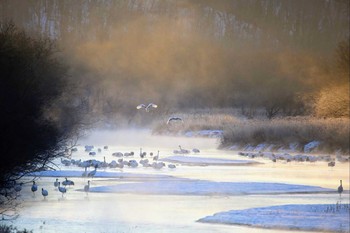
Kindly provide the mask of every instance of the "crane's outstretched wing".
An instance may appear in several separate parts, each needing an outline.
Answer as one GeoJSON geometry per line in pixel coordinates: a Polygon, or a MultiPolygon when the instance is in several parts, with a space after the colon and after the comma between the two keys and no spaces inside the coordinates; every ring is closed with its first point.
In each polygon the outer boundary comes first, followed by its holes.
{"type": "Polygon", "coordinates": [[[145,104],[141,104],[136,107],[137,109],[146,108],[146,105],[145,104]]]}
{"type": "Polygon", "coordinates": [[[154,107],[152,108],[157,108],[159,106],[155,105],[157,104],[151,103],[149,104],[148,104],[147,108],[154,107]]]}
{"type": "Polygon", "coordinates": [[[182,118],[178,117],[170,117],[167,122],[168,125],[171,121],[179,121],[183,122],[182,118]]]}

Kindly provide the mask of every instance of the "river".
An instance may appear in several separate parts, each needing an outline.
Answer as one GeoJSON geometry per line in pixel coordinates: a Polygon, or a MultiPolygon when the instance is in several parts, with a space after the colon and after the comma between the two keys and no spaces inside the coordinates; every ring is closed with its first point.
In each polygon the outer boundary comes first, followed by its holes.
{"type": "MultiPolygon", "coordinates": [[[[43,187],[49,191],[49,195],[45,201],[38,191],[34,197],[30,191],[30,183],[24,186],[20,197],[22,204],[19,210],[19,217],[10,223],[21,229],[25,228],[34,232],[126,232],[189,232],[233,232],[237,233],[250,232],[304,232],[299,231],[264,229],[245,226],[197,223],[196,220],[215,213],[235,209],[242,209],[275,205],[294,204],[335,204],[339,199],[339,194],[294,194],[266,195],[236,195],[232,196],[218,195],[204,196],[182,195],[128,194],[112,193],[91,193],[87,195],[79,190],[86,184],[87,178],[77,177],[70,177],[75,181],[75,186],[69,188],[64,199],[53,186],[54,177],[42,177],[37,180],[39,188],[43,187]]],[[[255,159],[262,164],[251,166],[192,166],[178,165],[176,169],[164,168],[160,170],[140,167],[136,168],[124,168],[122,172],[141,174],[164,174],[176,177],[214,181],[237,182],[274,182],[320,186],[326,188],[336,189],[339,184],[339,180],[343,180],[344,189],[349,190],[349,163],[339,164],[331,168],[324,162],[312,163],[308,162],[274,163],[265,159],[255,159]]],[[[118,131],[96,131],[79,140],[78,152],[73,154],[72,159],[92,159],[83,149],[84,144],[102,148],[107,144],[109,149],[97,154],[94,158],[103,161],[104,156],[107,162],[117,159],[110,154],[117,151],[126,152],[134,151],[137,155],[141,147],[143,151],[156,153],[159,149],[161,158],[169,156],[180,145],[185,149],[199,148],[201,152],[193,156],[210,158],[243,159],[234,151],[217,150],[219,140],[214,138],[196,138],[161,136],[153,135],[147,130],[122,130],[118,131]]],[[[112,185],[123,181],[115,178],[94,178],[91,186],[112,185]]],[[[58,162],[63,170],[80,170],[84,169],[73,166],[65,167],[58,162]]],[[[342,198],[343,202],[348,202],[349,194],[345,193],[342,198]]],[[[120,171],[117,169],[105,169],[110,170],[120,171]]]]}

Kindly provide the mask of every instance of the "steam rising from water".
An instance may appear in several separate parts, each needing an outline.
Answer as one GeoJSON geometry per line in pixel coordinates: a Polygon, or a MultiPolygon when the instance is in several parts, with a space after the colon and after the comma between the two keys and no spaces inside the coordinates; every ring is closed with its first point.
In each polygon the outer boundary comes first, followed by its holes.
{"type": "Polygon", "coordinates": [[[178,146],[180,145],[184,148],[191,149],[195,148],[204,149],[212,149],[217,147],[218,143],[218,139],[214,138],[189,138],[181,137],[163,136],[151,135],[151,132],[148,130],[134,129],[126,129],[128,130],[109,131],[107,130],[95,131],[80,140],[82,145],[88,144],[98,146],[110,145],[114,145],[122,147],[132,147],[139,146],[145,148],[157,148],[160,150],[165,148],[167,149],[172,148],[179,150],[178,146]]]}

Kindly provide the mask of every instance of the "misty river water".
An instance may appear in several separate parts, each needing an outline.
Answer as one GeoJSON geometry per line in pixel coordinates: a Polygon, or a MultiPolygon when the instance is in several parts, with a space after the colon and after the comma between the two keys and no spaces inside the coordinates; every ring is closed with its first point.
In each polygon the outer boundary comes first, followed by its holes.
{"type": "MultiPolygon", "coordinates": [[[[218,212],[266,206],[290,204],[335,204],[339,199],[338,193],[326,194],[291,194],[269,195],[237,195],[231,196],[219,195],[203,196],[181,195],[171,195],[104,193],[92,193],[86,194],[78,190],[83,188],[88,178],[76,177],[69,177],[75,182],[75,186],[69,188],[64,199],[53,186],[54,177],[42,177],[37,180],[40,191],[42,186],[49,191],[49,196],[45,201],[39,191],[34,198],[30,190],[30,182],[24,186],[20,197],[24,202],[19,209],[19,217],[10,223],[21,229],[25,228],[37,232],[166,232],[234,232],[238,233],[245,232],[304,232],[298,231],[265,229],[242,226],[200,223],[195,221],[201,218],[218,212]]],[[[338,187],[340,178],[344,181],[344,189],[349,190],[349,163],[338,164],[333,168],[328,167],[326,162],[311,163],[307,162],[275,163],[265,159],[255,159],[263,164],[251,166],[191,166],[179,165],[173,170],[166,168],[159,170],[145,167],[117,169],[106,169],[106,171],[116,171],[140,174],[164,174],[184,178],[231,182],[274,182],[294,184],[312,185],[335,189],[338,187]]],[[[202,151],[198,154],[192,156],[213,158],[242,159],[235,151],[229,151],[217,150],[219,140],[214,138],[198,138],[159,136],[153,135],[147,130],[122,130],[118,131],[100,131],[92,132],[86,137],[80,139],[78,150],[71,158],[84,160],[93,158],[102,161],[105,155],[107,163],[116,158],[110,154],[117,151],[125,152],[134,151],[137,155],[140,148],[147,152],[160,150],[160,158],[173,155],[172,151],[180,145],[187,149],[197,148],[202,151]],[[84,145],[93,145],[101,148],[105,145],[109,146],[108,150],[104,150],[93,157],[89,156],[83,149],[84,145]]],[[[93,178],[91,186],[113,185],[122,181],[116,178],[93,178]]],[[[84,169],[73,166],[65,167],[60,165],[62,170],[77,170],[83,173],[84,169]]],[[[348,202],[349,194],[345,193],[342,198],[343,202],[348,202]]]]}

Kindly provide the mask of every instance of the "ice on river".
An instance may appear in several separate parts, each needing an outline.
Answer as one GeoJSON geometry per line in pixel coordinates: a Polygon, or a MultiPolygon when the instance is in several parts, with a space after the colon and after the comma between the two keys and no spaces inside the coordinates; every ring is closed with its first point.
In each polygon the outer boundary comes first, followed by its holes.
{"type": "MultiPolygon", "coordinates": [[[[151,174],[116,172],[111,172],[99,171],[96,173],[97,177],[112,178],[118,178],[125,181],[130,180],[136,180],[141,181],[136,183],[122,183],[115,185],[91,187],[89,192],[118,193],[138,193],[162,195],[221,195],[240,195],[261,194],[308,193],[328,193],[335,192],[336,190],[314,186],[278,183],[258,182],[216,182],[203,180],[187,179],[182,179],[168,175],[156,174],[151,174]]],[[[81,171],[60,170],[62,171],[45,171],[31,174],[40,177],[81,177],[81,171]]]]}
{"type": "MultiPolygon", "coordinates": [[[[114,178],[135,179],[140,179],[145,180],[152,179],[156,179],[158,180],[172,177],[173,176],[158,174],[139,174],[135,173],[119,172],[114,172],[100,171],[98,170],[94,176],[96,178],[114,178]]],[[[45,177],[82,177],[82,171],[70,170],[58,170],[56,171],[46,171],[36,172],[28,174],[28,176],[45,177]]]]}
{"type": "Polygon", "coordinates": [[[295,204],[293,205],[282,205],[259,208],[255,208],[240,210],[233,210],[226,212],[221,212],[198,220],[199,222],[210,223],[235,224],[266,228],[288,229],[329,232],[350,232],[349,221],[350,217],[349,208],[349,204],[317,204],[299,205],[295,204]]]}
{"type": "MultiPolygon", "coordinates": [[[[202,180],[179,178],[168,175],[156,174],[145,174],[141,173],[137,174],[133,173],[117,172],[111,172],[99,171],[96,173],[97,177],[110,178],[118,178],[122,181],[132,180],[141,181],[134,183],[122,183],[115,185],[91,187],[89,192],[118,193],[139,193],[162,195],[166,194],[169,195],[240,195],[261,194],[308,193],[327,193],[336,192],[336,190],[314,186],[279,183],[257,182],[218,182],[202,180]]],[[[81,177],[81,171],[60,170],[62,171],[44,171],[31,174],[40,177],[81,177]]]]}
{"type": "Polygon", "coordinates": [[[125,193],[138,193],[164,195],[220,195],[218,196],[227,195],[239,195],[260,194],[264,194],[305,193],[321,193],[334,192],[335,190],[314,186],[300,185],[277,183],[240,182],[215,182],[202,180],[180,179],[173,180],[169,180],[166,182],[162,181],[158,181],[134,183],[125,183],[116,185],[95,187],[90,189],[91,192],[102,192],[125,193]]]}
{"type": "Polygon", "coordinates": [[[170,156],[159,160],[167,162],[179,163],[187,165],[210,166],[208,165],[223,165],[227,166],[238,165],[249,165],[260,164],[260,163],[255,161],[249,160],[237,160],[227,159],[211,158],[207,158],[188,156],[170,156]]]}

